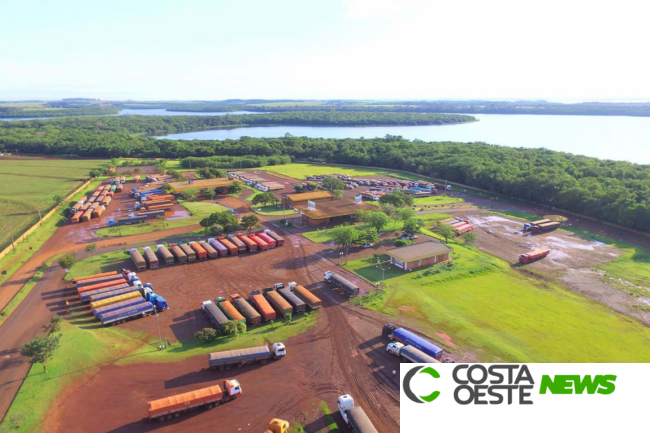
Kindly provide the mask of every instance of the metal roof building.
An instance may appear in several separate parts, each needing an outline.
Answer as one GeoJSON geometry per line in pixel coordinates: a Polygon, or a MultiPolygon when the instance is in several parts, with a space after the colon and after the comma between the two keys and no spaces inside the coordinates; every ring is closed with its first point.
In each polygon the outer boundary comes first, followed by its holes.
{"type": "Polygon", "coordinates": [[[451,256],[452,248],[437,241],[429,241],[422,243],[393,249],[386,252],[390,259],[390,263],[406,271],[414,270],[435,264],[446,262],[451,260],[451,256]]]}

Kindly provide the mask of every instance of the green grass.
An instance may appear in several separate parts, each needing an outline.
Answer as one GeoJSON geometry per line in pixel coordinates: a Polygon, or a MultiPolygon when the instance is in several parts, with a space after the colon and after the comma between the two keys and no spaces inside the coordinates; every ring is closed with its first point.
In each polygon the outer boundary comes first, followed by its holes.
{"type": "Polygon", "coordinates": [[[502,211],[491,211],[490,213],[504,216],[508,217],[512,217],[527,221],[534,221],[542,219],[544,216],[540,215],[527,212],[521,211],[510,211],[504,210],[502,211]]]}
{"type": "MultiPolygon", "coordinates": [[[[456,346],[453,351],[472,351],[481,361],[516,362],[650,362],[650,330],[637,322],[587,298],[572,293],[548,282],[541,282],[521,275],[503,261],[461,244],[453,244],[455,261],[453,266],[439,265],[420,271],[406,273],[396,268],[385,271],[386,293],[364,303],[367,308],[398,317],[406,317],[417,322],[423,331],[442,345],[451,348],[436,333],[447,333],[456,346]]],[[[372,283],[381,280],[381,272],[368,258],[349,262],[346,267],[372,283]]]]}
{"type": "Polygon", "coordinates": [[[326,430],[330,433],[339,433],[339,429],[337,424],[327,403],[323,401],[320,406],[322,412],[326,422],[328,426],[326,430]]]}
{"type": "Polygon", "coordinates": [[[351,176],[390,176],[402,178],[417,179],[419,176],[411,175],[407,175],[387,170],[358,167],[350,167],[320,164],[292,163],[290,164],[280,165],[258,168],[255,170],[274,172],[297,179],[305,179],[306,176],[319,175],[339,174],[351,176]]]}
{"type": "Polygon", "coordinates": [[[157,231],[189,226],[198,224],[204,218],[213,213],[227,211],[228,209],[213,202],[203,201],[205,202],[187,202],[181,200],[177,201],[188,210],[192,215],[186,218],[169,219],[164,221],[156,220],[151,220],[145,223],[115,227],[108,227],[102,228],[96,231],[97,235],[103,237],[127,236],[150,233],[157,231]]]}
{"type": "Polygon", "coordinates": [[[117,270],[119,270],[121,265],[124,260],[129,260],[130,256],[124,252],[126,250],[119,250],[89,257],[78,262],[72,266],[69,273],[65,276],[65,280],[71,280],[78,277],[117,270]]]}
{"type": "Polygon", "coordinates": [[[414,198],[414,206],[431,206],[462,203],[466,201],[459,197],[451,197],[443,195],[435,195],[430,197],[414,198]]]}
{"type": "Polygon", "coordinates": [[[295,212],[291,209],[283,209],[282,207],[278,209],[275,205],[269,205],[265,206],[252,206],[251,209],[256,213],[265,216],[286,216],[290,218],[296,216],[295,212]]]}

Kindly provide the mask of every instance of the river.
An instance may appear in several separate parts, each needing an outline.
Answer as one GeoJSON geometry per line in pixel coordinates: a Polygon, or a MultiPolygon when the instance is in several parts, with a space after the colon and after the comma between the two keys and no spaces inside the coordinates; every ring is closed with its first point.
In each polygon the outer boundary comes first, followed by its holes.
{"type": "Polygon", "coordinates": [[[383,137],[387,135],[398,135],[410,140],[473,142],[484,142],[512,147],[543,148],[606,159],[623,160],[643,164],[650,164],[650,117],[600,116],[516,115],[472,114],[480,121],[464,124],[435,126],[387,126],[365,127],[277,126],[236,128],[172,134],[160,138],[179,140],[214,140],[237,139],[243,136],[258,137],[281,137],[288,133],[295,136],[334,138],[365,138],[383,137]]]}

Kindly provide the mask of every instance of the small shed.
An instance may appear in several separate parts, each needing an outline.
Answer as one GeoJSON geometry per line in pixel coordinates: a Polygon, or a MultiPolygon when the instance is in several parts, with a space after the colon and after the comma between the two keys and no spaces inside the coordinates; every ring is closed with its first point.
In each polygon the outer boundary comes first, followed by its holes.
{"type": "Polygon", "coordinates": [[[452,248],[437,241],[430,241],[422,243],[393,249],[386,252],[390,259],[390,263],[403,270],[408,271],[418,269],[440,263],[447,262],[452,260],[451,256],[452,248]]]}

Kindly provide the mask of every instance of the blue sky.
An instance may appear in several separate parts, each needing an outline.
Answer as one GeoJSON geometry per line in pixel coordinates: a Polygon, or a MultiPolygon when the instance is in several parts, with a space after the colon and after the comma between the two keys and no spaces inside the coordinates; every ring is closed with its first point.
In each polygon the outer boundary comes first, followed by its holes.
{"type": "Polygon", "coordinates": [[[143,1],[22,1],[0,1],[0,100],[55,99],[66,97],[95,97],[105,99],[199,99],[256,98],[367,99],[534,98],[571,100],[649,98],[647,42],[650,38],[646,2],[621,0],[607,4],[574,0],[535,2],[500,0],[466,0],[459,2],[432,0],[375,0],[143,1]]]}

